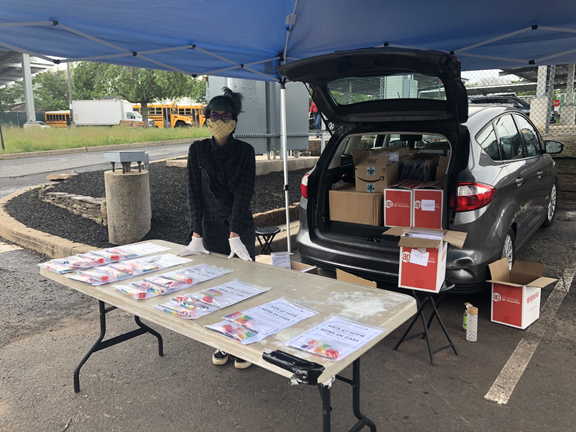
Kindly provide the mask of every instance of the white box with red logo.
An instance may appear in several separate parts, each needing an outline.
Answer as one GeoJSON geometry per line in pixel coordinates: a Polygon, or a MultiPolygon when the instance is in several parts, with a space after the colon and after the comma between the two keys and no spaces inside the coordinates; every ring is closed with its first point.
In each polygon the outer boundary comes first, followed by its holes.
{"type": "Polygon", "coordinates": [[[541,289],[558,280],[541,276],[545,267],[544,264],[516,261],[510,271],[507,258],[503,258],[489,265],[492,280],[487,281],[492,283],[492,294],[491,321],[517,328],[524,329],[539,318],[541,298],[541,289]]]}
{"type": "Polygon", "coordinates": [[[399,270],[399,287],[428,292],[438,293],[445,281],[446,259],[448,244],[459,248],[463,248],[467,233],[453,231],[395,227],[382,234],[388,235],[399,236],[400,255],[399,270]]]}
{"type": "Polygon", "coordinates": [[[441,181],[425,183],[413,189],[413,201],[412,226],[422,228],[442,229],[443,205],[443,196],[444,198],[443,184],[441,181]]]}
{"type": "Polygon", "coordinates": [[[410,227],[413,225],[412,216],[412,211],[413,195],[414,189],[422,185],[422,183],[417,181],[401,181],[389,187],[384,190],[384,225],[392,227],[410,227]]]}

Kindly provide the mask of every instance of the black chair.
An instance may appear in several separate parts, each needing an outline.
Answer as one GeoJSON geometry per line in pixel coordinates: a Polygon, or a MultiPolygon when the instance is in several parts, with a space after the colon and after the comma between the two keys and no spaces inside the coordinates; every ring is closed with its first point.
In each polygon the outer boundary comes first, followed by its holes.
{"type": "Polygon", "coordinates": [[[432,366],[435,365],[434,354],[438,352],[451,347],[456,355],[458,355],[457,351],[438,313],[438,309],[447,292],[456,286],[445,282],[438,293],[425,292],[412,290],[412,293],[416,300],[418,307],[417,313],[403,335],[394,348],[396,351],[401,343],[412,339],[418,337],[426,340],[432,366]],[[449,343],[435,350],[432,350],[429,335],[429,329],[434,317],[436,317],[449,343]],[[406,337],[418,319],[419,317],[422,320],[424,331],[409,337],[406,337]],[[432,306],[432,312],[427,322],[423,311],[428,301],[432,306]]]}
{"type": "Polygon", "coordinates": [[[255,233],[261,248],[260,254],[268,254],[272,252],[271,245],[273,241],[275,236],[281,231],[279,227],[263,227],[259,228],[256,228],[255,233]],[[264,242],[263,244],[262,239],[264,242]]]}

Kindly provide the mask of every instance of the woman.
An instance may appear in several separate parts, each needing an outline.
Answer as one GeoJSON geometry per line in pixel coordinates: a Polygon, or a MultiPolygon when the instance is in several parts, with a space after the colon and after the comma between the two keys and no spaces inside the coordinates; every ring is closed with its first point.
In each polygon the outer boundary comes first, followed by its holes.
{"type": "MultiPolygon", "coordinates": [[[[235,139],[233,135],[242,106],[242,95],[225,87],[221,96],[214,97],[204,109],[207,125],[212,137],[192,144],[189,149],[187,170],[188,186],[188,199],[190,223],[189,245],[179,252],[180,256],[212,252],[227,254],[231,258],[236,255],[243,260],[253,261],[255,254],[255,226],[250,206],[255,184],[255,153],[251,144],[235,139]]],[[[228,354],[218,350],[213,356],[213,363],[217,365],[226,364],[229,358],[228,354]]],[[[249,362],[236,358],[235,367],[241,369],[251,366],[249,362]]]]}

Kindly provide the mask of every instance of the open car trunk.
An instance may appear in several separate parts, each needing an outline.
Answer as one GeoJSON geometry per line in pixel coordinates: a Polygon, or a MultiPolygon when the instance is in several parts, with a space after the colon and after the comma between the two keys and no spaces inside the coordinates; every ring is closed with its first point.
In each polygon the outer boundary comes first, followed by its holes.
{"type": "MultiPolygon", "coordinates": [[[[387,230],[383,216],[375,217],[371,224],[346,221],[346,217],[334,216],[337,210],[339,215],[342,209],[361,216],[369,216],[375,212],[374,207],[360,207],[356,204],[345,200],[335,203],[330,191],[341,190],[354,192],[354,196],[373,196],[373,202],[384,211],[386,206],[383,193],[376,192],[369,194],[362,190],[364,185],[357,187],[358,177],[362,177],[356,170],[358,153],[367,152],[372,154],[399,153],[398,161],[387,161],[387,168],[394,167],[391,178],[385,180],[387,185],[378,187],[382,190],[398,181],[409,180],[416,180],[423,183],[441,181],[443,194],[441,202],[442,216],[441,228],[450,230],[454,217],[454,210],[450,205],[450,197],[454,194],[456,174],[466,165],[468,156],[468,146],[460,144],[461,139],[467,144],[468,137],[466,127],[460,127],[457,131],[454,124],[429,123],[420,125],[419,129],[383,131],[376,127],[371,129],[361,128],[353,128],[344,133],[335,135],[329,143],[322,156],[323,160],[312,173],[309,184],[316,192],[315,198],[308,203],[316,210],[307,213],[310,236],[315,237],[327,246],[334,246],[345,253],[349,246],[350,253],[376,257],[388,261],[393,265],[397,265],[399,258],[398,238],[382,234],[387,230]],[[432,161],[429,172],[420,178],[421,173],[405,169],[407,162],[415,159],[432,161]]],[[[411,226],[408,220],[405,226],[411,226]]]]}

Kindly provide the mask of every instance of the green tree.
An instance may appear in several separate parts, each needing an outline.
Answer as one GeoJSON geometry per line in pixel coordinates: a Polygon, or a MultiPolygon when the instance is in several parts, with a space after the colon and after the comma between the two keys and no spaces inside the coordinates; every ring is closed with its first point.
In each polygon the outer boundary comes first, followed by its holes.
{"type": "Polygon", "coordinates": [[[79,95],[86,95],[92,98],[100,98],[105,95],[114,95],[133,103],[140,103],[144,123],[148,125],[148,103],[161,100],[188,97],[193,98],[204,89],[203,93],[205,101],[205,83],[203,79],[196,79],[184,74],[179,73],[89,62],[80,62],[75,69],[74,80],[74,86],[79,95]]]}
{"type": "Polygon", "coordinates": [[[22,82],[16,82],[16,83],[6,86],[0,89],[0,111],[7,111],[11,105],[22,102],[24,98],[24,91],[22,82]]]}
{"type": "Polygon", "coordinates": [[[67,72],[61,70],[52,72],[49,71],[36,75],[33,80],[34,88],[34,98],[36,109],[45,110],[65,110],[69,108],[69,94],[67,76],[67,72]]]}

